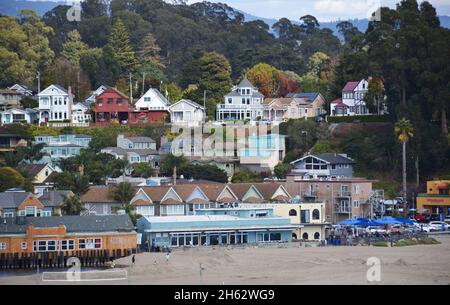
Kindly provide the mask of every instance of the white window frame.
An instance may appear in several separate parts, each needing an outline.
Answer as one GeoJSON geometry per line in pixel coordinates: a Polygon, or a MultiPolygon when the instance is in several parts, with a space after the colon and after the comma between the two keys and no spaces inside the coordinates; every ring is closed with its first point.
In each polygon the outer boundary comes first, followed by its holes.
{"type": "Polygon", "coordinates": [[[75,250],[75,240],[71,239],[67,240],[61,240],[60,243],[60,250],[62,251],[66,251],[75,250]]]}
{"type": "Polygon", "coordinates": [[[7,243],[5,242],[0,242],[0,252],[2,250],[6,250],[7,246],[7,243]]]}
{"type": "Polygon", "coordinates": [[[360,203],[359,200],[354,200],[353,203],[353,207],[355,208],[359,208],[360,207],[360,203]]]}
{"type": "Polygon", "coordinates": [[[78,239],[78,250],[89,250],[102,249],[102,238],[81,238],[83,239],[78,239]],[[97,245],[100,245],[98,248],[97,245]]]}
{"type": "Polygon", "coordinates": [[[21,248],[22,250],[26,250],[28,245],[26,241],[22,241],[24,242],[21,242],[21,248]]]}

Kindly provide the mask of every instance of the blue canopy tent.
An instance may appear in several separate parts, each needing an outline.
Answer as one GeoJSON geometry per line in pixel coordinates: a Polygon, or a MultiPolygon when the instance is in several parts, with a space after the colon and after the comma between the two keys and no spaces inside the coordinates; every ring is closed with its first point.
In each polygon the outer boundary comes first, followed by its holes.
{"type": "Polygon", "coordinates": [[[348,219],[337,223],[338,225],[357,226],[364,226],[362,227],[371,226],[380,226],[384,225],[376,221],[372,221],[365,218],[354,218],[352,219],[348,219]]]}
{"type": "Polygon", "coordinates": [[[380,223],[382,225],[387,225],[398,224],[402,222],[393,217],[389,216],[385,216],[379,219],[376,219],[376,222],[380,223]]]}

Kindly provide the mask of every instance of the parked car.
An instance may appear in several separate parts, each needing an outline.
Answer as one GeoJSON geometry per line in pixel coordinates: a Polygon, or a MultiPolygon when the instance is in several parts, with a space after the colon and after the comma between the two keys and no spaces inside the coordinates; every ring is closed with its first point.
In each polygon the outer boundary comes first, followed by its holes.
{"type": "Polygon", "coordinates": [[[425,222],[427,220],[427,216],[425,215],[416,215],[412,218],[414,219],[418,222],[425,222]]]}
{"type": "Polygon", "coordinates": [[[401,225],[395,225],[391,226],[390,232],[393,234],[398,234],[402,233],[402,229],[401,225]]]}
{"type": "Polygon", "coordinates": [[[442,231],[444,228],[444,232],[445,231],[449,230],[450,225],[445,222],[441,221],[432,221],[427,224],[431,227],[432,231],[442,231]]]}
{"type": "Polygon", "coordinates": [[[379,227],[368,226],[366,229],[366,233],[371,234],[381,234],[385,235],[390,233],[390,231],[386,229],[379,227]]]}
{"type": "Polygon", "coordinates": [[[432,231],[431,225],[430,227],[428,224],[424,223],[413,223],[413,225],[416,229],[417,232],[423,232],[428,233],[432,231]]]}
{"type": "Polygon", "coordinates": [[[444,220],[446,223],[450,224],[450,216],[446,216],[444,220]]]}

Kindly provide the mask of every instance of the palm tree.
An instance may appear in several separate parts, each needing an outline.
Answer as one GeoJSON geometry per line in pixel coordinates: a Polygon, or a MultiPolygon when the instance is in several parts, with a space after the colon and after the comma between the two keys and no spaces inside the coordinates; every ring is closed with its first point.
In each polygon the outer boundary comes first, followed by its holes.
{"type": "Polygon", "coordinates": [[[42,152],[43,147],[44,148],[45,144],[43,143],[39,143],[37,144],[32,144],[28,146],[24,147],[18,147],[17,150],[18,154],[22,156],[23,160],[30,162],[28,163],[33,163],[34,161],[38,161],[42,159],[47,153],[42,152]]]}
{"type": "Polygon", "coordinates": [[[66,196],[62,205],[61,210],[63,215],[80,215],[82,211],[86,210],[85,209],[82,202],[81,202],[79,197],[75,195],[71,195],[73,196],[66,196]]]}
{"type": "Polygon", "coordinates": [[[403,197],[406,203],[407,190],[406,179],[407,179],[406,174],[406,144],[413,136],[413,127],[410,121],[404,118],[400,120],[395,124],[395,132],[398,138],[399,142],[403,143],[402,144],[402,148],[403,178],[403,197]]]}
{"type": "Polygon", "coordinates": [[[134,192],[133,188],[131,184],[127,182],[121,182],[112,190],[112,194],[111,194],[113,199],[122,204],[122,208],[125,210],[127,214],[129,214],[134,210],[134,206],[131,205],[130,202],[134,196],[134,192]]]}
{"type": "Polygon", "coordinates": [[[165,156],[161,162],[163,167],[167,169],[169,169],[169,168],[173,170],[173,175],[174,185],[176,185],[177,174],[177,170],[187,162],[187,159],[182,155],[180,156],[176,156],[172,154],[169,154],[165,156]]]}

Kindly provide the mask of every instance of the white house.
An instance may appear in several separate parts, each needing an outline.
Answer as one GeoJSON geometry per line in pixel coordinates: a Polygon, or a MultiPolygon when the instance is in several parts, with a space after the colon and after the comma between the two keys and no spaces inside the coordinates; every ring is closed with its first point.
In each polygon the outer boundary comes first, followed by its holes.
{"type": "Polygon", "coordinates": [[[369,109],[368,109],[364,100],[365,96],[368,92],[369,82],[368,80],[363,79],[359,81],[349,81],[345,86],[342,91],[342,98],[335,100],[330,103],[331,116],[342,116],[365,115],[370,114],[369,109]]]}
{"type": "Polygon", "coordinates": [[[90,107],[89,103],[83,102],[85,103],[77,103],[73,105],[72,112],[72,123],[75,125],[88,125],[91,120],[91,114],[89,113],[90,107]]]}
{"type": "Polygon", "coordinates": [[[102,153],[106,153],[112,155],[117,159],[127,160],[130,164],[141,163],[146,162],[151,164],[153,168],[159,167],[159,160],[160,160],[158,151],[156,149],[156,142],[152,138],[148,137],[126,137],[120,133],[117,138],[117,147],[107,147],[101,150],[102,153]]]}
{"type": "Polygon", "coordinates": [[[232,91],[224,97],[224,104],[217,105],[216,116],[216,120],[246,120],[244,119],[256,120],[259,116],[261,119],[263,112],[263,104],[264,96],[259,92],[257,88],[253,86],[247,78],[244,78],[238,86],[233,87],[232,91]]]}
{"type": "Polygon", "coordinates": [[[135,108],[139,110],[160,111],[168,111],[171,104],[170,103],[157,89],[151,88],[137,101],[136,105],[135,103],[135,108]]]}
{"type": "Polygon", "coordinates": [[[73,103],[73,95],[69,86],[69,91],[67,91],[59,85],[51,85],[37,95],[39,100],[39,109],[40,113],[39,120],[40,123],[48,123],[49,121],[62,122],[71,120],[73,103]]]}
{"type": "Polygon", "coordinates": [[[206,117],[205,108],[202,106],[190,100],[183,99],[169,107],[169,111],[171,116],[171,123],[179,125],[186,125],[191,127],[200,126],[205,122],[206,117]]]}
{"type": "Polygon", "coordinates": [[[10,109],[0,113],[0,120],[1,124],[24,123],[30,124],[34,124],[38,123],[39,119],[39,114],[36,110],[30,109],[10,109]]]}
{"type": "Polygon", "coordinates": [[[95,102],[97,96],[103,93],[108,87],[103,85],[102,85],[94,91],[92,93],[89,97],[85,99],[85,103],[89,104],[89,105],[95,102]]]}
{"type": "Polygon", "coordinates": [[[32,97],[34,95],[33,90],[24,85],[18,84],[16,84],[12,86],[7,89],[12,90],[13,90],[23,95],[24,96],[32,97]]]}

